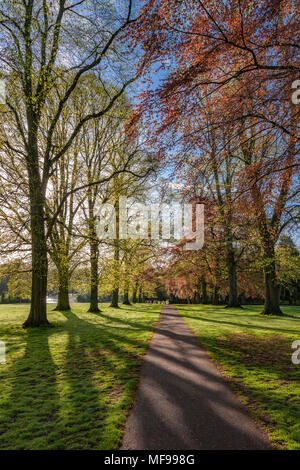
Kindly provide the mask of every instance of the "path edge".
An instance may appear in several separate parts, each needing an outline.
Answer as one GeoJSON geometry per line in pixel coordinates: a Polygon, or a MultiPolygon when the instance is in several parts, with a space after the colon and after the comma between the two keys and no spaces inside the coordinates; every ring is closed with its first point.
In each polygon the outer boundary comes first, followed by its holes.
{"type": "Polygon", "coordinates": [[[140,356],[140,362],[138,366],[137,371],[138,374],[134,390],[132,394],[130,406],[129,406],[124,415],[124,421],[122,426],[121,433],[118,445],[115,450],[120,450],[122,451],[121,447],[123,446],[124,435],[127,422],[130,412],[133,408],[136,397],[137,391],[139,387],[141,379],[141,371],[144,359],[149,350],[156,330],[161,316],[162,311],[165,305],[162,305],[158,318],[153,328],[150,339],[144,353],[140,356]]]}
{"type": "Polygon", "coordinates": [[[249,418],[251,418],[267,438],[269,442],[272,449],[270,450],[287,450],[287,448],[276,444],[277,443],[271,441],[270,431],[268,427],[254,410],[255,406],[258,406],[255,401],[245,396],[239,391],[237,386],[234,384],[233,379],[229,374],[223,367],[222,365],[215,361],[210,352],[206,349],[202,343],[199,338],[183,316],[181,315],[176,306],[172,304],[173,307],[177,312],[193,335],[204,352],[207,356],[210,362],[216,367],[222,378],[231,391],[236,397],[241,405],[246,411],[249,418]],[[246,403],[248,399],[250,403],[246,403]]]}

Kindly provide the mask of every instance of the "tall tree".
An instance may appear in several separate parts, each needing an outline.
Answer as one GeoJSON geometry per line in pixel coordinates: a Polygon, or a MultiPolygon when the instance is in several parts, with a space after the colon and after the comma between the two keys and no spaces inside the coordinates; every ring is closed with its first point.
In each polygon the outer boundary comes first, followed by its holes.
{"type": "MultiPolygon", "coordinates": [[[[76,256],[87,241],[74,236],[74,227],[77,221],[76,216],[85,196],[77,193],[72,193],[69,198],[65,199],[49,235],[48,251],[57,269],[58,279],[58,302],[56,308],[58,310],[70,310],[69,297],[69,284],[72,273],[76,267],[78,262],[76,256]]],[[[79,140],[77,137],[72,145],[66,153],[56,164],[50,182],[51,191],[47,199],[46,213],[51,222],[51,215],[55,214],[66,192],[75,188],[78,183],[79,177],[79,161],[78,157],[79,151],[79,140]]]]}
{"type": "Polygon", "coordinates": [[[122,12],[114,11],[110,3],[104,4],[98,0],[88,1],[56,0],[50,3],[43,0],[30,0],[22,2],[3,0],[0,7],[0,41],[1,45],[0,58],[1,70],[7,78],[8,90],[7,104],[9,119],[14,135],[1,141],[2,148],[12,149],[22,157],[26,166],[29,185],[32,262],[32,289],[30,314],[23,326],[36,326],[48,324],[46,310],[47,268],[48,264],[45,225],[45,199],[49,179],[54,166],[67,151],[85,123],[101,116],[108,112],[134,78],[116,70],[112,63],[120,65],[119,52],[114,47],[119,37],[135,19],[132,15],[132,1],[128,0],[126,11],[122,12]],[[71,128],[67,140],[62,148],[57,149],[54,141],[55,129],[64,109],[79,83],[82,76],[92,70],[97,70],[102,80],[105,67],[110,69],[111,74],[119,73],[118,86],[113,94],[107,93],[106,100],[102,108],[84,116],[73,130],[71,128]],[[58,77],[62,80],[72,75],[72,80],[67,79],[65,89],[57,97],[56,107],[50,115],[46,146],[43,150],[40,145],[41,121],[46,109],[49,94],[58,77]],[[125,79],[120,82],[120,77],[125,75],[125,79]]]}
{"type": "MultiPolygon", "coordinates": [[[[218,161],[218,170],[220,153],[227,154],[235,162],[245,161],[240,154],[247,152],[249,164],[246,163],[245,172],[239,171],[238,184],[250,191],[259,226],[266,265],[265,270],[266,302],[264,313],[280,314],[274,255],[275,246],[280,232],[288,222],[282,220],[288,206],[298,193],[293,186],[295,170],[299,165],[299,107],[291,105],[292,84],[297,78],[300,66],[299,46],[297,41],[299,2],[293,0],[281,1],[265,0],[258,3],[244,0],[202,1],[157,0],[145,2],[143,13],[131,30],[133,44],[139,43],[144,50],[143,63],[151,66],[159,60],[164,71],[162,78],[144,92],[136,116],[144,115],[151,119],[159,140],[163,135],[166,143],[162,150],[174,152],[174,130],[176,135],[175,144],[182,141],[188,149],[194,142],[194,120],[199,122],[196,136],[222,132],[227,134],[221,149],[217,147],[218,161]],[[252,156],[252,149],[261,145],[261,136],[270,141],[278,141],[286,157],[281,158],[283,152],[277,152],[277,158],[266,158],[263,152],[259,158],[252,156]],[[275,187],[280,189],[272,203],[273,212],[270,217],[270,200],[275,187]],[[208,107],[213,117],[208,123],[205,118],[208,107]],[[260,198],[261,186],[264,194],[260,198]],[[267,166],[263,172],[263,163],[267,166]]],[[[235,271],[231,234],[227,233],[227,254],[232,300],[236,304],[235,271]]],[[[218,204],[221,209],[230,194],[227,183],[224,191],[219,192],[218,204]]],[[[225,233],[230,225],[230,213],[225,212],[225,233]]]]}
{"type": "Polygon", "coordinates": [[[259,126],[255,121],[249,130],[245,120],[240,134],[241,142],[240,150],[245,167],[245,178],[244,183],[246,182],[255,216],[262,247],[264,263],[265,295],[265,305],[262,313],[266,315],[281,315],[280,302],[280,291],[277,276],[275,250],[280,235],[285,228],[293,222],[299,222],[299,206],[295,199],[299,194],[300,189],[295,177],[295,170],[293,164],[296,160],[296,143],[294,135],[288,136],[287,142],[283,139],[275,139],[273,134],[254,138],[259,126]],[[283,166],[284,170],[279,172],[279,176],[275,180],[272,176],[275,169],[283,166]],[[267,171],[272,166],[271,174],[267,171]]]}

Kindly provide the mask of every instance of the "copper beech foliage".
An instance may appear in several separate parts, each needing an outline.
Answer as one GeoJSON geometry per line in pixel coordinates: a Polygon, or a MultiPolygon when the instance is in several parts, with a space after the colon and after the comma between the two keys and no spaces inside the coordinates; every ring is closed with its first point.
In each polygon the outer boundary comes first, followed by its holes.
{"type": "Polygon", "coordinates": [[[170,71],[163,83],[156,92],[144,93],[144,105],[150,104],[151,99],[159,102],[164,119],[164,126],[175,122],[178,114],[192,111],[191,100],[197,107],[209,97],[213,97],[214,109],[220,111],[222,117],[232,120],[245,115],[245,107],[241,105],[247,101],[247,95],[254,93],[264,101],[258,100],[259,108],[248,109],[248,115],[258,116],[288,133],[295,131],[289,119],[283,119],[290,102],[292,82],[298,78],[300,69],[299,43],[299,2],[292,0],[263,0],[259,2],[244,0],[214,1],[184,0],[149,0],[144,6],[138,20],[132,25],[131,34],[132,44],[140,46],[144,52],[139,67],[151,66],[159,61],[161,67],[170,71]],[[245,95],[245,84],[248,90],[245,95]]]}
{"type": "MultiPolygon", "coordinates": [[[[277,283],[274,262],[274,249],[280,235],[289,224],[297,220],[297,198],[299,194],[299,114],[300,106],[292,103],[293,84],[299,77],[300,68],[299,41],[299,3],[295,0],[263,0],[259,2],[244,0],[150,0],[143,3],[141,15],[131,28],[130,38],[133,46],[141,47],[142,55],[139,66],[143,71],[145,86],[132,120],[146,119],[153,143],[158,145],[161,158],[165,160],[171,155],[176,177],[182,176],[188,192],[204,184],[216,191],[223,181],[220,193],[229,195],[216,203],[222,206],[223,220],[228,220],[228,214],[245,217],[244,224],[248,224],[249,219],[255,219],[265,264],[266,285],[273,300],[267,313],[280,311],[275,304],[277,283]],[[154,68],[159,74],[152,80],[154,68]]],[[[229,226],[229,241],[234,240],[235,235],[229,226]]]]}
{"type": "Polygon", "coordinates": [[[225,147],[231,145],[230,151],[239,151],[243,145],[260,138],[261,146],[281,146],[275,153],[262,151],[264,158],[247,160],[247,181],[252,183],[254,179],[263,180],[271,174],[273,178],[291,181],[299,165],[298,155],[299,147],[299,106],[291,104],[292,84],[299,76],[300,61],[299,48],[299,3],[294,0],[280,1],[265,0],[257,2],[239,0],[223,1],[207,1],[149,0],[143,7],[142,13],[132,27],[131,36],[132,44],[141,46],[143,53],[140,64],[144,71],[145,87],[136,110],[133,120],[146,115],[148,125],[159,144],[159,150],[162,157],[171,148],[173,157],[180,144],[189,155],[198,148],[208,144],[203,142],[205,133],[210,136],[215,132],[228,134],[217,147],[217,155],[221,154],[225,147]],[[145,74],[146,66],[153,72],[154,64],[159,64],[163,78],[154,86],[149,81],[150,75],[145,74]]]}

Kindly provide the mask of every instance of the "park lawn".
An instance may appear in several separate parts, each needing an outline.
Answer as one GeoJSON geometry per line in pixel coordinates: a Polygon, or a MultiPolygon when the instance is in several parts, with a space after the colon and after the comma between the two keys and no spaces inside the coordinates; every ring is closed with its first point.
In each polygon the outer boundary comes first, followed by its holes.
{"type": "Polygon", "coordinates": [[[300,307],[282,306],[285,316],[281,317],[259,315],[263,306],[246,306],[242,309],[226,309],[222,306],[202,305],[176,305],[177,310],[197,336],[202,344],[244,403],[246,403],[251,414],[256,420],[269,434],[272,442],[276,448],[300,449],[300,365],[294,365],[291,360],[292,350],[291,346],[293,341],[300,340],[300,307]]]}
{"type": "Polygon", "coordinates": [[[159,317],[161,305],[147,305],[139,304],[114,309],[101,305],[102,312],[97,314],[87,313],[88,304],[73,304],[71,312],[53,312],[54,305],[48,305],[48,317],[53,327],[30,328],[25,331],[21,326],[29,311],[29,305],[0,305],[0,339],[6,343],[6,364],[0,364],[0,449],[114,449],[119,446],[125,419],[131,404],[138,377],[142,357],[146,350],[159,317]]]}

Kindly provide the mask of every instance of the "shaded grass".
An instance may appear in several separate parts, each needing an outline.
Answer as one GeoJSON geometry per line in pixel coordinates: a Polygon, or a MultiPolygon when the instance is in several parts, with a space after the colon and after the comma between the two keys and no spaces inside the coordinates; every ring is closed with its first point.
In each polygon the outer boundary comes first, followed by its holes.
{"type": "Polygon", "coordinates": [[[50,305],[48,318],[55,328],[40,327],[24,330],[21,326],[28,313],[29,305],[0,305],[0,340],[5,341],[7,351],[6,364],[0,364],[0,449],[115,449],[119,445],[124,424],[136,386],[142,356],[145,352],[158,318],[161,305],[142,305],[128,306],[114,309],[101,305],[102,313],[87,313],[88,304],[74,304],[69,312],[53,312],[50,305]]]}
{"type": "Polygon", "coordinates": [[[291,347],[293,340],[300,340],[300,307],[282,306],[285,316],[281,317],[270,316],[266,317],[259,315],[262,306],[247,306],[242,309],[225,309],[221,306],[179,305],[175,307],[195,333],[212,358],[216,361],[220,369],[248,407],[251,413],[256,419],[267,430],[274,445],[279,448],[300,449],[300,365],[294,365],[291,360],[292,351],[291,347]]]}

